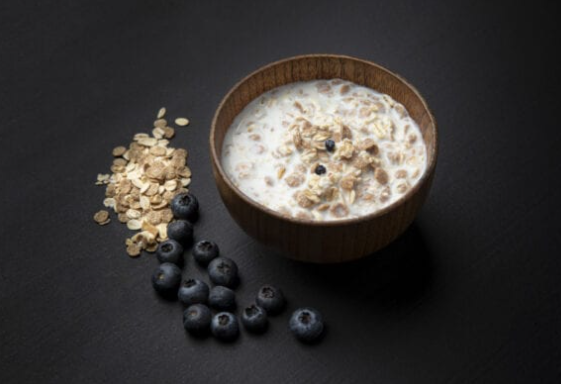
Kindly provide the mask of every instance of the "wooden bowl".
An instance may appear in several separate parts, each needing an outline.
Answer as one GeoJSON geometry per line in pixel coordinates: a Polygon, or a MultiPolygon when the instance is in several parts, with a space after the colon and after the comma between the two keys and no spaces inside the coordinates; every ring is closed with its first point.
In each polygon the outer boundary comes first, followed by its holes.
{"type": "Polygon", "coordinates": [[[243,79],[230,90],[219,105],[212,122],[210,137],[210,148],[214,175],[221,198],[234,219],[245,232],[259,241],[282,251],[288,257],[302,261],[320,263],[333,263],[353,260],[375,252],[397,238],[412,222],[427,196],[434,176],[437,154],[437,132],[435,120],[426,103],[416,89],[399,76],[374,63],[352,57],[326,54],[314,54],[294,57],[278,61],[260,68],[243,79]],[[334,221],[322,222],[286,217],[256,202],[245,195],[231,182],[221,166],[221,151],[226,132],[234,119],[248,103],[266,91],[292,82],[339,78],[386,93],[404,105],[414,120],[418,123],[427,147],[427,169],[417,184],[400,199],[381,210],[361,217],[334,221]]]}

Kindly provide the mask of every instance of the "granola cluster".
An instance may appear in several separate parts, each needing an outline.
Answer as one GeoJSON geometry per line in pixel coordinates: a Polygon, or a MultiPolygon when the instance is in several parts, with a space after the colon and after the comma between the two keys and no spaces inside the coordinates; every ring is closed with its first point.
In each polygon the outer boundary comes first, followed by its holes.
{"type": "Polygon", "coordinates": [[[245,108],[228,131],[223,150],[223,165],[234,183],[244,192],[259,202],[288,216],[314,220],[336,220],[370,213],[390,204],[404,194],[417,182],[425,168],[426,150],[417,125],[409,116],[405,108],[388,96],[346,81],[336,80],[291,84],[266,93],[245,108]]]}

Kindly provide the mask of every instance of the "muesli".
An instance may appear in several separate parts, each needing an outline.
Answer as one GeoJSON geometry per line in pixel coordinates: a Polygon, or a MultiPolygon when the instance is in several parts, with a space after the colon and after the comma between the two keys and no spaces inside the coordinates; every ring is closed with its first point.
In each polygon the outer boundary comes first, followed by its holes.
{"type": "Polygon", "coordinates": [[[293,83],[273,89],[254,100],[238,115],[228,130],[223,145],[221,162],[229,178],[246,195],[265,206],[287,216],[310,220],[336,220],[362,216],[379,210],[395,202],[418,182],[426,168],[426,148],[419,128],[404,106],[385,94],[341,79],[293,83]]]}

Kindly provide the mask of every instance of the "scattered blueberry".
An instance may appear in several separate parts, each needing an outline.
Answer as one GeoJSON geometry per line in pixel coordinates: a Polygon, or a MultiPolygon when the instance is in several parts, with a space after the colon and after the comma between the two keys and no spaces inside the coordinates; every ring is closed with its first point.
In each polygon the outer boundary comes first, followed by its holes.
{"type": "Polygon", "coordinates": [[[193,239],[193,227],[191,223],[185,220],[178,220],[168,224],[167,229],[167,234],[169,238],[178,242],[184,247],[188,246],[192,243],[193,239]]]}
{"type": "Polygon", "coordinates": [[[209,286],[204,282],[197,279],[186,279],[181,285],[178,292],[178,299],[184,304],[188,306],[193,304],[206,303],[208,299],[209,295],[209,286]]]}
{"type": "Polygon", "coordinates": [[[236,316],[231,313],[227,312],[220,312],[215,315],[212,319],[211,324],[211,331],[214,336],[218,339],[224,341],[233,341],[238,337],[239,333],[239,325],[236,316]]]}
{"type": "Polygon", "coordinates": [[[261,307],[257,305],[253,304],[243,310],[242,313],[241,321],[247,331],[254,333],[264,333],[268,326],[268,319],[266,311],[261,307]]]}
{"type": "Polygon", "coordinates": [[[180,219],[187,220],[191,222],[195,222],[198,217],[199,211],[199,204],[197,198],[192,194],[188,192],[178,194],[172,199],[171,204],[171,209],[175,218],[180,219]]]}
{"type": "Polygon", "coordinates": [[[152,284],[155,290],[160,294],[164,296],[172,296],[176,294],[181,281],[181,269],[177,265],[170,263],[162,263],[155,271],[152,276],[152,284]]]}
{"type": "Polygon", "coordinates": [[[182,254],[183,256],[183,247],[176,240],[169,239],[161,243],[160,243],[157,249],[156,254],[158,261],[161,263],[169,262],[177,265],[181,265],[183,261],[182,254]]]}
{"type": "Polygon", "coordinates": [[[206,305],[202,304],[193,304],[186,309],[183,314],[183,323],[185,330],[192,334],[197,336],[201,336],[207,334],[210,328],[212,317],[211,311],[206,305]]]}
{"type": "Polygon", "coordinates": [[[222,286],[214,286],[210,291],[208,298],[209,306],[214,309],[221,311],[230,311],[235,309],[236,305],[236,297],[235,293],[232,289],[222,286]]]}
{"type": "Polygon", "coordinates": [[[333,140],[329,139],[325,141],[325,147],[328,152],[333,152],[335,148],[335,142],[333,140]]]}
{"type": "Polygon", "coordinates": [[[326,167],[320,164],[315,168],[315,172],[317,175],[321,175],[326,173],[326,167]]]}
{"type": "Polygon", "coordinates": [[[293,313],[289,321],[289,330],[301,341],[309,343],[319,340],[319,338],[323,332],[324,326],[321,314],[316,310],[312,308],[300,308],[293,313]]]}
{"type": "Polygon", "coordinates": [[[225,257],[218,257],[213,259],[208,266],[208,272],[210,280],[215,284],[224,286],[229,287],[235,287],[238,282],[238,268],[236,264],[232,259],[225,257]]]}
{"type": "Polygon", "coordinates": [[[214,259],[219,256],[219,249],[216,243],[206,240],[202,240],[197,242],[194,247],[192,251],[193,256],[196,261],[201,265],[206,266],[214,259]]]}
{"type": "Polygon", "coordinates": [[[262,286],[258,292],[256,300],[257,305],[261,306],[266,311],[268,315],[274,315],[280,313],[284,308],[286,304],[286,300],[281,290],[280,289],[270,285],[262,286]]]}

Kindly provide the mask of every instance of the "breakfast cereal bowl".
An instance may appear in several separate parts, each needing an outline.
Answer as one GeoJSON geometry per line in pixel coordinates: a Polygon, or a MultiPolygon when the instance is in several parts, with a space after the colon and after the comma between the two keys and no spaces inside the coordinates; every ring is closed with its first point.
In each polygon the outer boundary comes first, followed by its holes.
{"type": "Polygon", "coordinates": [[[248,75],[230,90],[220,104],[213,118],[210,135],[210,145],[213,173],[221,198],[233,218],[244,231],[262,243],[276,248],[288,257],[306,262],[333,263],[354,260],[379,250],[401,235],[414,219],[428,195],[434,174],[437,154],[437,133],[435,120],[419,92],[400,77],[377,64],[348,56],[317,54],[289,58],[265,66],[248,75]]]}

